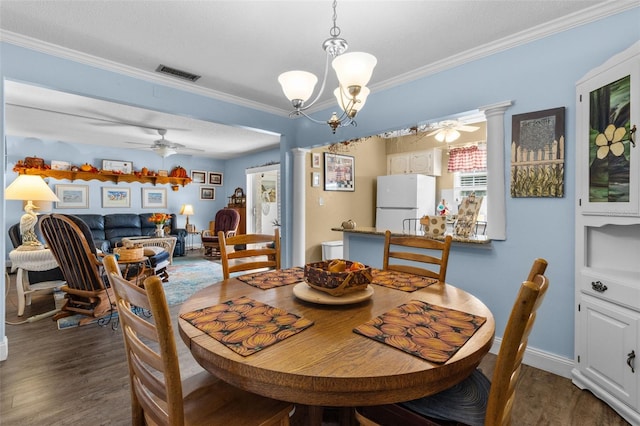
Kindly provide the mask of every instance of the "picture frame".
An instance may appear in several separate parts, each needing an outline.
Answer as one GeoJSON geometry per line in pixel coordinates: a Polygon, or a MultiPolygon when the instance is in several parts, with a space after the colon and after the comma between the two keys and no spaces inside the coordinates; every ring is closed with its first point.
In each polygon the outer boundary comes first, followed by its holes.
{"type": "Polygon", "coordinates": [[[311,186],[314,187],[319,187],[320,185],[320,173],[318,172],[312,172],[311,182],[311,186]]]}
{"type": "Polygon", "coordinates": [[[205,171],[193,170],[192,169],[191,174],[192,183],[199,184],[206,184],[207,182],[207,174],[205,171]]]}
{"type": "Polygon", "coordinates": [[[71,165],[69,162],[56,160],[52,160],[51,163],[51,170],[67,171],[71,170],[71,165]]]}
{"type": "Polygon", "coordinates": [[[211,187],[201,187],[200,190],[200,200],[215,200],[215,188],[211,187]]]}
{"type": "Polygon", "coordinates": [[[159,209],[167,208],[167,192],[166,188],[142,188],[142,208],[150,208],[159,209]]]}
{"type": "Polygon", "coordinates": [[[168,170],[158,170],[158,176],[163,177],[168,177],[168,170]]]}
{"type": "Polygon", "coordinates": [[[321,166],[321,157],[320,153],[311,153],[311,167],[314,168],[320,168],[321,166]]]}
{"type": "Polygon", "coordinates": [[[130,208],[131,204],[130,188],[114,187],[102,187],[102,208],[130,208]]]}
{"type": "Polygon", "coordinates": [[[208,176],[209,176],[208,182],[210,186],[211,185],[222,186],[223,184],[223,173],[215,172],[209,172],[208,176]]]}
{"type": "Polygon", "coordinates": [[[133,162],[114,160],[102,160],[102,171],[108,171],[118,173],[127,174],[131,174],[133,170],[133,162]]]}
{"type": "Polygon", "coordinates": [[[565,126],[565,107],[551,109],[512,115],[512,133],[510,183],[511,198],[538,197],[544,197],[559,198],[564,197],[565,126]]]}
{"type": "Polygon", "coordinates": [[[89,185],[74,185],[60,184],[55,186],[55,192],[60,201],[55,203],[55,209],[84,209],[89,208],[89,185]]]}
{"type": "Polygon", "coordinates": [[[355,191],[355,160],[353,156],[324,152],[324,191],[355,191]]]}

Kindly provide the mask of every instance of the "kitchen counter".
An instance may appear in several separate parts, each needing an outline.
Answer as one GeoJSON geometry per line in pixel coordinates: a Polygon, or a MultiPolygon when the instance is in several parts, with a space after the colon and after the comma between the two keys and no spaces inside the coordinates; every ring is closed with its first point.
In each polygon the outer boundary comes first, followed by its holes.
{"type": "MultiPolygon", "coordinates": [[[[341,227],[330,228],[334,231],[357,234],[374,235],[384,236],[386,230],[373,227],[358,227],[354,229],[345,229],[341,227]]],[[[452,242],[456,243],[460,243],[482,245],[491,243],[491,240],[485,235],[476,235],[468,237],[464,237],[452,235],[452,242]]],[[[392,236],[425,236],[424,232],[419,230],[415,231],[411,230],[405,231],[391,231],[392,236]]],[[[437,240],[444,240],[444,236],[440,236],[436,237],[428,237],[437,240]]]]}

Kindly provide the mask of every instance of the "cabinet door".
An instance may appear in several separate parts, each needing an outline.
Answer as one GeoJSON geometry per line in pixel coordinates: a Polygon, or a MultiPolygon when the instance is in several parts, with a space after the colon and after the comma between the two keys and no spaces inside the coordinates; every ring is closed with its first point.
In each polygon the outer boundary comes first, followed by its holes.
{"type": "Polygon", "coordinates": [[[392,155],[388,156],[388,168],[387,173],[388,175],[399,174],[404,174],[409,172],[409,156],[406,154],[400,154],[398,155],[392,155]]]}
{"type": "Polygon", "coordinates": [[[640,363],[633,359],[633,354],[638,355],[638,324],[640,320],[640,313],[582,294],[580,302],[578,337],[578,351],[579,361],[577,365],[584,375],[595,381],[618,399],[633,407],[637,405],[637,378],[640,373],[635,367],[640,367],[640,363]]]}
{"type": "Polygon", "coordinates": [[[589,73],[577,86],[577,155],[579,170],[578,191],[579,209],[582,214],[597,214],[635,216],[640,215],[639,193],[640,187],[640,146],[638,146],[637,134],[631,135],[634,127],[640,126],[640,42],[634,47],[613,58],[602,66],[589,73]]]}

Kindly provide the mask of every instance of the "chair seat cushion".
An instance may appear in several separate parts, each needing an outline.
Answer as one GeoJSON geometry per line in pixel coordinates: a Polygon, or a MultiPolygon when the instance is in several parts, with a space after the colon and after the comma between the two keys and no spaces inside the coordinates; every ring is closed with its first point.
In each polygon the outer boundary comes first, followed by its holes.
{"type": "Polygon", "coordinates": [[[475,370],[470,376],[460,383],[437,394],[398,404],[428,418],[460,422],[472,426],[482,426],[484,423],[491,381],[479,370],[475,370]]]}
{"type": "Polygon", "coordinates": [[[216,235],[215,237],[211,236],[203,236],[202,238],[202,242],[205,243],[218,243],[219,241],[219,239],[216,235]]]}

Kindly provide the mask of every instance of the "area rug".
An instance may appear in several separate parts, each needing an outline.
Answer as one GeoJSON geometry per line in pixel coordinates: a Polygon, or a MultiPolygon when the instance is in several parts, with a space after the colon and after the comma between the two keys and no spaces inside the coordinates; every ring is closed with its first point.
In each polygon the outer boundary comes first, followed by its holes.
{"type": "MultiPolygon", "coordinates": [[[[169,281],[163,284],[167,301],[169,306],[180,304],[197,291],[207,286],[222,280],[222,266],[218,263],[203,259],[183,257],[174,258],[174,263],[167,268],[169,275],[169,281]]],[[[73,315],[57,321],[58,329],[63,329],[77,327],[81,319],[86,317],[79,315],[73,315]]],[[[99,320],[96,319],[88,324],[95,324],[99,320]]]]}

